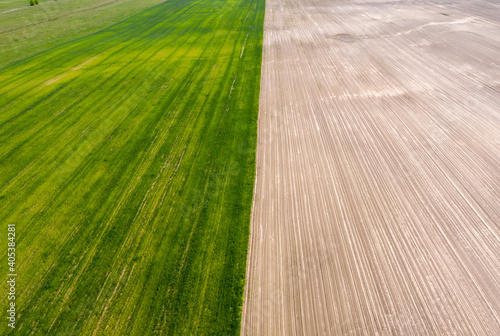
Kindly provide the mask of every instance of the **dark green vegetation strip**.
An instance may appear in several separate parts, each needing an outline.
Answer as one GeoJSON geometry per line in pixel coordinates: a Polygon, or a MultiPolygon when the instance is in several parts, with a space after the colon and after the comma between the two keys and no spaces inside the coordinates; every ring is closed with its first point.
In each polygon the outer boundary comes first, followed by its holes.
{"type": "MultiPolygon", "coordinates": [[[[4,316],[0,334],[45,335],[231,335],[239,333],[254,178],[256,137],[264,7],[264,0],[193,1],[169,0],[96,34],[60,46],[0,68],[0,201],[2,274],[7,275],[7,223],[16,223],[17,259],[17,324],[15,332],[9,329],[4,316]]],[[[8,293],[7,283],[1,281],[0,293],[8,293]]],[[[0,310],[6,313],[7,299],[1,299],[0,310]]]]}

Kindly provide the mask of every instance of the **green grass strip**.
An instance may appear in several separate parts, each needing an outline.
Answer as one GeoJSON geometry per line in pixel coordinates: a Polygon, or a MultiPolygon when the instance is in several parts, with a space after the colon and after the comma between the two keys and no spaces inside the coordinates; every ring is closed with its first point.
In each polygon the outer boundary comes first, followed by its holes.
{"type": "MultiPolygon", "coordinates": [[[[4,235],[0,233],[1,274],[7,274],[7,223],[16,223],[17,263],[16,330],[9,328],[5,319],[0,325],[1,335],[239,335],[255,169],[255,156],[265,0],[240,0],[214,1],[167,0],[106,29],[15,62],[0,70],[0,217],[4,235]]],[[[1,281],[0,293],[8,293],[7,282],[1,281]]],[[[0,310],[6,312],[8,301],[0,301],[0,310]]]]}

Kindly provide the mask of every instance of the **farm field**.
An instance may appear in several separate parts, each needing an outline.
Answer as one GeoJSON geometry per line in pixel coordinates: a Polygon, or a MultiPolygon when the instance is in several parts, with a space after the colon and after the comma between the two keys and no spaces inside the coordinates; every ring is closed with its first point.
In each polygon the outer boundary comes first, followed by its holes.
{"type": "MultiPolygon", "coordinates": [[[[99,32],[65,43],[11,63],[0,69],[0,214],[3,230],[7,233],[7,222],[16,224],[17,263],[16,330],[0,323],[0,335],[237,335],[240,329],[252,196],[254,186],[258,104],[261,67],[264,1],[170,0],[144,10],[99,32]]],[[[8,300],[0,300],[0,310],[6,312],[8,300]]],[[[0,292],[8,293],[7,282],[1,281],[0,292]]],[[[1,234],[0,244],[7,247],[7,234],[1,234]]],[[[5,248],[0,250],[0,260],[7,260],[5,248]]],[[[6,261],[1,268],[4,275],[8,274],[6,261]]]]}
{"type": "Polygon", "coordinates": [[[349,1],[267,0],[265,20],[257,154],[256,186],[252,218],[246,292],[241,335],[500,335],[500,7],[497,1],[349,1]]]}
{"type": "Polygon", "coordinates": [[[29,1],[23,0],[0,0],[0,67],[4,66],[11,62],[31,54],[42,51],[65,42],[94,33],[146,8],[163,1],[159,0],[42,0],[38,6],[28,6],[29,1]]]}
{"type": "MultiPolygon", "coordinates": [[[[0,0],[0,13],[18,10],[24,7],[28,7],[30,3],[29,1],[19,0],[0,0]]],[[[40,3],[39,4],[45,3],[44,2],[48,3],[55,0],[42,0],[38,2],[40,3]]]]}

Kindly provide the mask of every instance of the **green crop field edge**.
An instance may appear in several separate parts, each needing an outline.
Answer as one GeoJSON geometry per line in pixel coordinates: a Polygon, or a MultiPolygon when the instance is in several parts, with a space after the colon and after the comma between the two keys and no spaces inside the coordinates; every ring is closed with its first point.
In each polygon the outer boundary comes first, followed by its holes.
{"type": "MultiPolygon", "coordinates": [[[[71,41],[12,63],[0,69],[0,213],[5,231],[8,223],[16,223],[16,289],[16,330],[0,324],[0,334],[51,335],[239,335],[255,171],[255,158],[265,2],[261,0],[197,1],[170,0],[140,12],[97,33],[71,41]]],[[[9,302],[2,300],[0,307],[5,312],[9,302]]],[[[6,235],[1,235],[0,244],[7,246],[6,235]]],[[[0,289],[7,293],[8,287],[4,281],[0,289]]],[[[5,248],[0,254],[7,260],[5,248]]]]}

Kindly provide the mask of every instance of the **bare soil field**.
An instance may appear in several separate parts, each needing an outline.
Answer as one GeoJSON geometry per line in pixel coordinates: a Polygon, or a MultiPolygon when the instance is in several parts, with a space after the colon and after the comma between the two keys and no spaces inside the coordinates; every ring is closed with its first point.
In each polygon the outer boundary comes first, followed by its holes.
{"type": "Polygon", "coordinates": [[[241,335],[500,335],[500,5],[495,1],[348,1],[268,0],[266,10],[257,156],[257,171],[241,335]]]}

